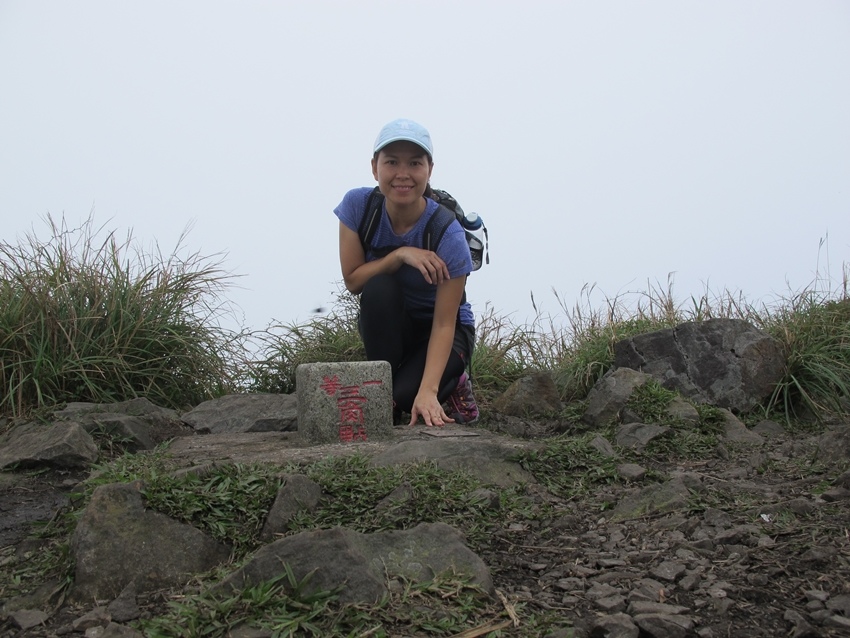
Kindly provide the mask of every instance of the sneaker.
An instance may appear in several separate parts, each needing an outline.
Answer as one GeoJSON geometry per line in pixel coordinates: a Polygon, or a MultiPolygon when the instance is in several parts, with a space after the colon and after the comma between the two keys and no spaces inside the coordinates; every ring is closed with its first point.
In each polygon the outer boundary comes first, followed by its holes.
{"type": "Polygon", "coordinates": [[[451,416],[457,423],[461,424],[470,425],[478,421],[479,417],[479,410],[472,392],[472,384],[468,375],[465,371],[459,379],[457,387],[450,396],[447,402],[451,408],[451,416]]]}

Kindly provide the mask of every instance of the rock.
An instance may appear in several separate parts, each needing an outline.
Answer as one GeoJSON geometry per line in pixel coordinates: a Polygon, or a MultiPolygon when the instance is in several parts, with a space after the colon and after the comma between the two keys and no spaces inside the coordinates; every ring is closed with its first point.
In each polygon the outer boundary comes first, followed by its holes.
{"type": "Polygon", "coordinates": [[[428,460],[433,461],[442,469],[449,471],[462,470],[477,476],[482,482],[507,487],[521,483],[528,484],[537,483],[533,475],[521,467],[515,459],[516,448],[489,441],[466,440],[461,447],[456,442],[448,440],[412,440],[399,443],[372,457],[372,463],[377,466],[388,466],[428,460]],[[475,463],[470,463],[471,458],[475,459],[475,463]]]}
{"type": "Polygon", "coordinates": [[[610,442],[601,435],[597,435],[590,441],[589,445],[594,449],[607,458],[615,458],[617,454],[610,442]]]}
{"type": "Polygon", "coordinates": [[[731,516],[725,511],[709,507],[705,509],[702,515],[702,519],[705,524],[716,527],[725,528],[729,527],[732,522],[731,516]]]}
{"type": "Polygon", "coordinates": [[[694,626],[693,620],[690,617],[678,615],[658,614],[640,614],[633,617],[634,621],[642,631],[655,638],[685,638],[692,633],[694,626]]]}
{"type": "Polygon", "coordinates": [[[626,463],[618,465],[617,470],[620,477],[627,481],[640,481],[644,479],[646,475],[646,470],[642,466],[631,463],[626,463]]]}
{"type": "Polygon", "coordinates": [[[641,451],[653,440],[662,436],[668,432],[670,428],[654,424],[632,423],[619,426],[616,437],[616,443],[618,446],[641,451]]]}
{"type": "Polygon", "coordinates": [[[716,543],[723,545],[744,545],[755,546],[760,532],[759,528],[753,525],[741,525],[730,529],[722,531],[716,535],[714,539],[716,543]]]}
{"type": "Polygon", "coordinates": [[[86,431],[92,434],[103,433],[119,441],[121,445],[131,451],[152,449],[157,445],[178,436],[184,436],[194,432],[180,419],[176,411],[155,405],[146,398],[137,398],[128,401],[113,403],[91,403],[77,402],[69,403],[64,409],[54,412],[54,419],[79,422],[86,431]]]}
{"type": "Polygon", "coordinates": [[[206,430],[215,433],[290,431],[297,430],[298,403],[296,395],[272,394],[232,394],[201,403],[191,411],[182,415],[182,420],[197,430],[206,430]]]}
{"type": "Polygon", "coordinates": [[[770,420],[762,420],[752,428],[752,431],[764,437],[769,438],[783,435],[785,431],[782,425],[770,420]]]}
{"type": "Polygon", "coordinates": [[[9,618],[15,627],[25,631],[42,624],[48,619],[48,614],[40,610],[32,609],[20,609],[10,613],[9,618]]]}
{"type": "Polygon", "coordinates": [[[0,469],[15,466],[25,468],[31,467],[86,468],[98,458],[98,449],[93,439],[78,422],[58,422],[45,425],[29,422],[15,427],[0,438],[0,469]]]}
{"type": "Polygon", "coordinates": [[[669,582],[676,582],[679,578],[685,574],[687,568],[684,564],[674,561],[664,561],[651,569],[650,574],[657,579],[669,582]]]}
{"type": "Polygon", "coordinates": [[[274,502],[267,516],[260,538],[267,541],[273,539],[275,535],[285,533],[289,523],[293,516],[300,511],[305,510],[311,513],[318,506],[322,492],[321,487],[306,476],[301,474],[292,474],[285,476],[283,484],[279,489],[274,502]]]}
{"type": "Polygon", "coordinates": [[[73,621],[72,626],[75,632],[84,632],[93,627],[105,627],[112,621],[105,607],[98,606],[87,613],[73,621]]]}
{"type": "Polygon", "coordinates": [[[115,599],[133,581],[140,592],[169,587],[182,583],[195,574],[206,571],[227,560],[230,554],[230,548],[215,541],[194,527],[174,520],[160,513],[144,509],[138,484],[113,484],[98,486],[78,523],[71,540],[71,550],[76,566],[72,596],[74,600],[115,599]]]}
{"type": "Polygon", "coordinates": [[[832,611],[837,612],[850,619],[850,595],[846,594],[840,594],[829,599],[826,603],[826,608],[832,611]]]}
{"type": "Polygon", "coordinates": [[[563,407],[559,395],[557,387],[551,374],[547,372],[536,372],[522,377],[510,385],[506,391],[494,400],[492,406],[493,410],[508,415],[521,418],[538,417],[551,417],[558,413],[563,407]]]}
{"type": "Polygon", "coordinates": [[[670,512],[681,510],[687,507],[689,492],[681,479],[674,479],[661,484],[654,484],[642,489],[635,494],[625,496],[614,509],[611,515],[611,521],[620,521],[638,518],[650,514],[670,512]]]}
{"type": "Polygon", "coordinates": [[[835,559],[838,552],[836,548],[829,546],[824,547],[813,547],[804,552],[800,557],[800,561],[816,565],[827,563],[835,559]]]}
{"type": "Polygon", "coordinates": [[[683,323],[676,327],[643,334],[619,341],[614,346],[615,366],[639,370],[654,377],[666,388],[678,391],[685,397],[699,403],[707,403],[742,412],[748,411],[770,395],[784,373],[785,359],[779,342],[745,321],[736,319],[712,319],[708,321],[683,323]]]}
{"type": "Polygon", "coordinates": [[[54,412],[54,419],[82,421],[84,416],[101,413],[118,414],[143,417],[152,422],[163,420],[172,422],[181,420],[176,411],[158,406],[145,397],[141,397],[121,402],[107,403],[72,402],[67,404],[65,408],[54,412]]]}
{"type": "Polygon", "coordinates": [[[122,591],[107,607],[107,611],[112,620],[120,623],[137,619],[141,614],[140,610],[137,603],[135,582],[130,582],[122,591]]]}
{"type": "Polygon", "coordinates": [[[730,412],[724,409],[721,412],[724,418],[724,427],[723,438],[726,443],[731,443],[743,445],[762,445],[764,442],[764,438],[758,434],[747,429],[743,422],[742,422],[730,412]]]}
{"type": "Polygon", "coordinates": [[[630,603],[627,613],[633,616],[641,614],[653,614],[674,615],[683,614],[689,611],[688,607],[650,601],[635,600],[630,603]]]}
{"type": "Polygon", "coordinates": [[[850,489],[838,486],[827,489],[820,495],[823,500],[827,502],[833,502],[842,501],[850,499],[850,489]]]}
{"type": "Polygon", "coordinates": [[[615,595],[609,597],[599,598],[594,601],[595,606],[605,613],[609,614],[623,612],[626,608],[626,602],[624,597],[620,595],[615,595]]]}
{"type": "Polygon", "coordinates": [[[450,569],[467,576],[486,591],[492,591],[492,582],[489,571],[481,559],[466,547],[460,534],[453,527],[440,523],[423,523],[412,529],[364,534],[341,528],[304,532],[283,538],[259,549],[250,561],[219,584],[216,589],[240,589],[281,576],[286,564],[299,583],[303,582],[304,593],[341,589],[339,596],[341,602],[374,603],[387,593],[386,581],[401,577],[413,583],[429,580],[450,569]]]}
{"type": "Polygon", "coordinates": [[[637,582],[632,590],[629,594],[629,601],[641,600],[645,601],[658,602],[667,595],[667,591],[662,583],[655,579],[644,577],[637,582]]]}
{"type": "Polygon", "coordinates": [[[850,455],[850,428],[845,427],[840,429],[833,429],[826,432],[819,437],[817,441],[817,456],[819,461],[830,464],[835,463],[846,463],[850,455]]]}
{"type": "Polygon", "coordinates": [[[87,416],[82,422],[83,427],[91,434],[95,435],[102,433],[121,442],[129,451],[150,450],[157,446],[148,431],[149,426],[142,418],[133,416],[109,413],[102,413],[87,416]]]}
{"type": "Polygon", "coordinates": [[[692,403],[677,395],[672,400],[666,409],[667,414],[674,420],[686,426],[695,426],[699,425],[701,418],[699,413],[696,408],[692,403]]]}
{"type": "Polygon", "coordinates": [[[90,636],[88,630],[86,633],[86,638],[144,638],[144,635],[132,628],[112,622],[111,622],[101,630],[103,631],[95,636],[90,636]]]}
{"type": "Polygon", "coordinates": [[[616,588],[606,583],[593,582],[592,587],[585,592],[586,599],[594,601],[619,595],[620,591],[616,588]]]}
{"type": "Polygon", "coordinates": [[[831,615],[823,621],[823,627],[841,629],[850,633],[850,618],[837,615],[831,615]]]}
{"type": "Polygon", "coordinates": [[[618,418],[619,413],[625,406],[634,389],[647,383],[653,378],[648,375],[626,367],[612,370],[606,373],[593,387],[587,395],[587,407],[583,416],[582,420],[589,425],[599,427],[607,425],[618,418]]]}
{"type": "Polygon", "coordinates": [[[590,638],[638,638],[639,634],[639,629],[634,623],[631,617],[623,612],[603,616],[594,620],[590,633],[590,638]]]}

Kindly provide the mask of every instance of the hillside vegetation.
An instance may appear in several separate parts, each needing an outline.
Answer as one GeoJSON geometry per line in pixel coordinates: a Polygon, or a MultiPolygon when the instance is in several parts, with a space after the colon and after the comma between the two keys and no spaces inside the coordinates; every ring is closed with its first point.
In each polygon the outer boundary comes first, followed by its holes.
{"type": "MultiPolygon", "coordinates": [[[[130,234],[122,238],[88,221],[77,229],[48,218],[49,237],[40,239],[32,233],[19,243],[0,242],[0,413],[17,417],[71,401],[107,402],[145,396],[158,405],[180,409],[234,391],[294,392],[295,369],[302,362],[361,360],[365,357],[356,329],[357,299],[341,289],[330,313],[299,324],[269,326],[265,330],[233,332],[221,326],[231,307],[225,296],[235,277],[223,268],[218,254],[208,257],[184,249],[185,235],[171,252],[140,249],[130,234]]],[[[517,325],[488,305],[479,317],[472,369],[481,404],[485,405],[528,370],[547,370],[554,374],[563,400],[570,405],[582,401],[591,387],[613,364],[613,345],[618,339],[687,322],[720,317],[745,319],[780,340],[789,359],[785,376],[761,410],[792,419],[801,412],[810,415],[848,410],[839,400],[850,395],[850,296],[846,265],[840,282],[817,280],[810,286],[769,303],[749,303],[742,294],[724,293],[677,301],[671,278],[666,287],[648,285],[646,290],[605,299],[604,309],[591,307],[593,287],[587,285],[572,308],[556,291],[559,314],[539,313],[529,325],[517,325]]]]}

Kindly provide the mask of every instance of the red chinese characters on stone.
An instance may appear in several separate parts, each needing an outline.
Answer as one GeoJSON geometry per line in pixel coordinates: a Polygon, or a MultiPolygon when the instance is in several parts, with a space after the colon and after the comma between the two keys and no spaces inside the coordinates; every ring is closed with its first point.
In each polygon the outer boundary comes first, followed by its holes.
{"type": "MultiPolygon", "coordinates": [[[[337,404],[339,412],[339,440],[342,442],[367,441],[364,408],[369,399],[360,394],[361,386],[355,385],[344,385],[336,374],[332,377],[325,376],[320,387],[329,396],[337,396],[337,404]]],[[[376,380],[374,381],[366,381],[361,385],[381,385],[382,381],[376,380]]]]}

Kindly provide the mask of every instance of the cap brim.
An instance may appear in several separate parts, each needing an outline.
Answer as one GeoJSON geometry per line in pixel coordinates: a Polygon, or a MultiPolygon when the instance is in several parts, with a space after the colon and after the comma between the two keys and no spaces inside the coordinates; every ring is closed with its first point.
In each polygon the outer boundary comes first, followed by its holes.
{"type": "Polygon", "coordinates": [[[433,153],[419,141],[409,136],[397,136],[384,141],[374,149],[374,153],[378,153],[382,149],[391,144],[400,141],[407,141],[413,143],[423,149],[430,157],[433,153]]]}

